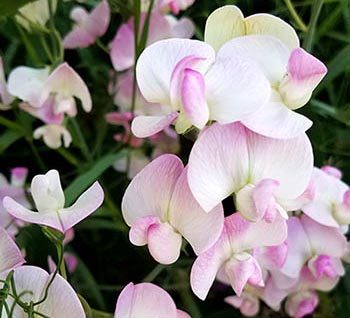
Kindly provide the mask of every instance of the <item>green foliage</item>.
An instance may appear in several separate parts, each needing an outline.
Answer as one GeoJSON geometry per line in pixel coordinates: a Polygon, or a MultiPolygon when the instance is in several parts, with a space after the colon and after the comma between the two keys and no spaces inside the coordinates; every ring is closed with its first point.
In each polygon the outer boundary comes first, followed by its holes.
{"type": "Polygon", "coordinates": [[[13,14],[19,9],[23,6],[31,2],[38,1],[36,0],[1,0],[0,3],[0,17],[3,17],[8,16],[13,14]]]}

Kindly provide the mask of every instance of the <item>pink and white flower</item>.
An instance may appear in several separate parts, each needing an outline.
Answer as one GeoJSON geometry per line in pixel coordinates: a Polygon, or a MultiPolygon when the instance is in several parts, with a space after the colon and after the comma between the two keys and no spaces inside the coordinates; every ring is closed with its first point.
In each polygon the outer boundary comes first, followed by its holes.
{"type": "Polygon", "coordinates": [[[38,212],[34,212],[28,209],[16,201],[12,198],[7,196],[3,200],[3,204],[5,208],[13,217],[26,222],[48,226],[64,233],[70,229],[79,222],[88,216],[99,208],[103,201],[104,197],[103,189],[97,181],[87,190],[82,194],[72,206],[65,208],[65,197],[61,185],[58,170],[51,170],[44,175],[38,175],[33,178],[31,185],[31,193],[38,212]]]}
{"type": "Polygon", "coordinates": [[[140,56],[136,67],[138,85],[143,96],[149,102],[158,103],[167,107],[166,111],[153,116],[139,116],[134,119],[132,127],[133,133],[139,137],[148,137],[160,131],[174,123],[178,133],[183,133],[193,126],[199,129],[203,129],[209,120],[215,120],[222,124],[238,121],[260,108],[268,99],[270,95],[270,85],[258,66],[246,59],[244,55],[237,52],[229,47],[223,48],[216,54],[213,48],[204,42],[185,39],[171,39],[158,42],[146,48],[140,56]]]}
{"type": "Polygon", "coordinates": [[[110,8],[107,0],[102,0],[89,14],[84,7],[78,6],[73,8],[70,14],[71,19],[75,22],[75,25],[71,31],[65,36],[63,40],[63,44],[66,49],[84,48],[91,45],[95,42],[97,38],[103,36],[107,30],[110,22],[110,8]]]}
{"type": "Polygon", "coordinates": [[[245,292],[242,292],[241,296],[229,296],[225,298],[225,302],[229,304],[235,308],[240,310],[241,314],[247,317],[252,317],[257,315],[260,309],[260,302],[259,297],[258,297],[252,293],[243,291],[245,292]]]}
{"type": "MultiPolygon", "coordinates": [[[[56,318],[61,318],[63,309],[67,318],[85,318],[86,316],[82,306],[78,297],[74,290],[64,278],[57,274],[48,290],[48,294],[46,300],[34,307],[35,311],[47,317],[56,318]]],[[[46,271],[38,267],[32,266],[23,266],[14,270],[14,279],[17,295],[20,295],[20,300],[26,303],[37,302],[43,298],[44,292],[53,274],[49,275],[46,271]]],[[[7,297],[6,302],[9,308],[10,308],[14,305],[13,317],[26,317],[29,315],[20,306],[13,304],[13,297],[7,297]]],[[[2,279],[6,279],[6,275],[2,275],[2,279]]],[[[12,287],[10,292],[13,293],[12,287]]]]}
{"type": "Polygon", "coordinates": [[[258,247],[265,247],[279,245],[287,238],[287,229],[286,222],[279,216],[275,218],[273,222],[268,223],[263,220],[254,223],[246,221],[239,213],[235,213],[225,219],[224,228],[218,241],[207,251],[199,255],[192,266],[191,275],[191,286],[193,291],[200,299],[205,300],[210,288],[219,272],[221,277],[226,277],[225,281],[229,282],[239,298],[244,288],[248,283],[254,286],[264,286],[262,268],[253,254],[253,250],[258,247]]]}
{"type": "Polygon", "coordinates": [[[278,281],[277,285],[282,287],[293,285],[293,279],[297,279],[305,265],[313,277],[317,280],[323,277],[328,278],[332,280],[337,279],[344,274],[344,268],[341,261],[341,257],[346,253],[347,243],[345,236],[338,231],[338,229],[322,225],[305,215],[302,215],[300,218],[294,217],[289,218],[287,222],[288,226],[288,237],[286,242],[288,247],[288,252],[286,261],[279,272],[288,277],[282,277],[273,271],[273,278],[278,281]]]}
{"type": "Polygon", "coordinates": [[[250,129],[260,134],[274,138],[292,138],[299,135],[311,127],[312,122],[304,116],[293,111],[305,105],[310,99],[313,91],[325,75],[327,71],[326,66],[316,58],[301,48],[296,48],[291,50],[282,42],[277,38],[267,35],[250,35],[233,39],[222,46],[220,50],[224,52],[223,57],[230,58],[230,52],[234,51],[244,56],[261,69],[270,84],[271,90],[270,99],[260,108],[254,114],[250,114],[241,120],[244,125],[250,129]]]}
{"type": "Polygon", "coordinates": [[[236,209],[248,220],[255,221],[263,219],[271,221],[278,213],[287,218],[287,211],[292,211],[300,208],[300,204],[305,202],[304,193],[309,183],[313,167],[313,157],[312,148],[309,140],[305,134],[295,138],[286,140],[278,139],[272,139],[256,134],[239,123],[220,125],[216,123],[202,132],[193,147],[190,155],[188,167],[188,180],[190,188],[195,198],[205,211],[209,211],[228,196],[235,194],[236,209]]]}
{"type": "Polygon", "coordinates": [[[222,229],[224,216],[221,204],[217,204],[209,214],[205,213],[193,197],[187,183],[187,169],[183,167],[181,160],[174,155],[164,155],[159,157],[146,166],[130,183],[124,195],[122,202],[122,211],[125,221],[131,228],[129,234],[130,241],[135,245],[140,246],[148,245],[149,252],[156,261],[163,264],[170,264],[175,262],[180,254],[183,236],[189,242],[197,255],[203,252],[212,246],[218,238],[222,229]]]}
{"type": "Polygon", "coordinates": [[[14,236],[18,233],[19,227],[23,225],[5,210],[3,206],[2,201],[5,196],[10,196],[28,208],[30,208],[30,204],[26,196],[25,181],[28,173],[28,169],[24,167],[18,167],[11,169],[10,183],[4,175],[0,174],[0,227],[4,228],[11,237],[16,237],[14,236]]]}
{"type": "Polygon", "coordinates": [[[156,10],[160,10],[158,11],[161,12],[165,13],[170,12],[174,14],[174,15],[178,15],[180,12],[185,10],[189,7],[192,6],[195,1],[196,0],[159,0],[157,1],[156,2],[156,10]]]}
{"type": "Polygon", "coordinates": [[[143,283],[137,284],[129,283],[122,291],[119,296],[117,302],[114,317],[117,318],[128,318],[132,317],[143,318],[165,318],[163,317],[172,318],[191,318],[188,314],[180,310],[176,309],[176,306],[170,295],[163,289],[151,283],[143,283]]]}
{"type": "Polygon", "coordinates": [[[8,82],[8,88],[10,93],[23,101],[28,103],[29,105],[24,106],[24,109],[48,124],[61,124],[63,120],[63,115],[66,114],[72,117],[76,116],[77,112],[75,98],[79,99],[83,108],[86,112],[90,112],[92,108],[92,103],[90,94],[86,85],[82,79],[67,63],[63,63],[56,68],[51,74],[48,68],[37,69],[21,66],[14,69],[10,74],[8,82]]]}
{"type": "Polygon", "coordinates": [[[314,168],[311,181],[314,188],[315,195],[313,200],[304,206],[302,207],[302,211],[311,218],[317,222],[324,225],[338,228],[342,225],[346,225],[350,224],[350,191],[349,186],[339,179],[341,175],[339,170],[331,169],[329,166],[322,169],[314,168]]]}

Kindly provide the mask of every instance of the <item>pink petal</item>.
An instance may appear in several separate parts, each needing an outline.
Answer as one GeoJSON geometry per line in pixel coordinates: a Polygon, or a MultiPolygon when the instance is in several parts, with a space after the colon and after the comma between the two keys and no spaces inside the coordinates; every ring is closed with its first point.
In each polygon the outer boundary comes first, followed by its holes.
{"type": "Polygon", "coordinates": [[[34,212],[24,207],[9,197],[5,197],[3,201],[3,205],[7,212],[17,219],[24,221],[24,222],[45,225],[51,227],[59,231],[63,232],[62,226],[58,217],[57,213],[44,213],[34,212]]]}
{"type": "Polygon", "coordinates": [[[310,128],[313,123],[308,118],[291,110],[281,102],[271,100],[253,114],[250,114],[241,120],[244,125],[255,132],[268,137],[272,138],[287,139],[296,137],[310,128]]]}
{"type": "Polygon", "coordinates": [[[202,132],[193,147],[189,158],[188,171],[188,180],[190,188],[195,198],[204,210],[208,212],[220,203],[225,198],[244,185],[249,166],[248,165],[249,160],[246,141],[246,131],[244,127],[238,123],[224,125],[214,124],[202,132]],[[220,145],[226,145],[222,148],[220,145]]]}
{"type": "Polygon", "coordinates": [[[319,300],[317,295],[318,294],[313,291],[303,291],[299,293],[295,293],[293,296],[289,297],[286,303],[285,308],[289,316],[297,318],[301,318],[308,315],[312,314],[315,310],[319,302],[319,300]]]}
{"type": "Polygon", "coordinates": [[[238,297],[240,297],[244,288],[249,281],[255,285],[263,285],[262,274],[260,266],[254,258],[250,256],[248,259],[240,260],[233,257],[225,264],[225,272],[229,279],[231,285],[238,297]]]}
{"type": "Polygon", "coordinates": [[[16,167],[11,169],[11,185],[18,187],[22,187],[26,184],[25,183],[28,173],[28,168],[24,167],[16,167]]]}
{"type": "Polygon", "coordinates": [[[279,182],[275,180],[271,179],[262,179],[256,186],[252,191],[252,195],[257,214],[261,218],[268,217],[274,219],[276,213],[277,213],[275,205],[275,201],[273,196],[275,191],[279,186],[279,182]]]}
{"type": "Polygon", "coordinates": [[[176,120],[178,116],[178,112],[172,112],[168,114],[161,116],[138,116],[133,120],[131,128],[134,135],[139,138],[145,138],[153,135],[163,130],[168,127],[176,120]]]}
{"type": "Polygon", "coordinates": [[[279,245],[284,242],[287,237],[287,226],[285,220],[277,215],[273,222],[268,223],[263,220],[254,223],[247,221],[238,213],[235,213],[230,216],[225,218],[225,222],[224,226],[232,248],[237,253],[238,253],[260,247],[274,246],[279,245]]]}
{"type": "Polygon", "coordinates": [[[243,315],[247,317],[252,317],[257,315],[260,309],[260,305],[259,298],[251,294],[243,292],[241,296],[242,297],[234,296],[230,296],[225,298],[225,302],[240,310],[242,314],[243,315]]]}
{"type": "Polygon", "coordinates": [[[297,278],[303,266],[310,256],[312,252],[308,237],[301,222],[299,218],[295,217],[290,217],[287,222],[288,228],[288,237],[286,242],[288,248],[288,252],[286,260],[281,270],[282,273],[290,277],[297,278]]]}
{"type": "Polygon", "coordinates": [[[335,167],[328,165],[324,165],[326,166],[322,166],[320,169],[330,175],[338,179],[341,179],[342,177],[342,171],[339,169],[335,167]]]}
{"type": "Polygon", "coordinates": [[[170,39],[157,42],[146,48],[139,57],[136,69],[137,75],[137,81],[142,94],[148,102],[159,103],[167,105],[170,105],[170,87],[172,74],[177,64],[186,57],[191,56],[195,56],[203,59],[200,69],[196,68],[196,70],[205,70],[211,65],[215,58],[215,52],[208,44],[199,41],[184,39],[170,39]],[[154,59],[155,55],[157,58],[157,63],[154,59]]]}
{"type": "Polygon", "coordinates": [[[96,38],[86,30],[79,26],[74,28],[66,35],[65,36],[63,40],[63,45],[65,49],[85,48],[91,45],[95,42],[96,38]]]}
{"type": "Polygon", "coordinates": [[[224,222],[224,215],[222,205],[220,204],[213,209],[210,213],[207,213],[202,209],[194,198],[189,188],[187,180],[187,168],[185,168],[176,183],[169,207],[168,214],[170,224],[190,243],[197,255],[200,254],[212,246],[217,240],[221,234],[224,222]]]}
{"type": "Polygon", "coordinates": [[[145,216],[135,220],[131,226],[129,234],[129,238],[131,243],[137,246],[142,246],[147,244],[148,240],[148,231],[150,226],[154,224],[160,224],[160,221],[158,217],[154,216],[145,216]]]}
{"type": "Polygon", "coordinates": [[[281,268],[284,264],[286,260],[288,253],[288,247],[286,242],[276,246],[272,246],[264,248],[259,248],[255,249],[253,254],[254,256],[258,261],[258,262],[263,268],[271,270],[275,270],[281,268]]]}
{"type": "Polygon", "coordinates": [[[167,223],[163,223],[159,224],[153,224],[149,227],[148,232],[148,248],[153,258],[158,262],[166,265],[174,263],[178,259],[180,255],[181,247],[182,243],[182,239],[181,235],[177,233],[173,227],[167,223]]]}
{"type": "Polygon", "coordinates": [[[230,256],[230,249],[224,229],[222,235],[216,243],[210,249],[203,253],[199,255],[195,261],[192,266],[190,277],[190,282],[192,290],[195,295],[202,300],[205,300],[219,270],[224,263],[230,256]]]}
{"type": "Polygon", "coordinates": [[[16,244],[3,228],[0,227],[0,273],[3,272],[11,270],[23,264],[25,261],[20,250],[19,249],[16,244]]]}
{"type": "Polygon", "coordinates": [[[117,71],[122,71],[127,69],[131,67],[134,63],[134,35],[133,31],[128,24],[122,24],[118,30],[111,44],[111,48],[110,55],[114,69],[117,71]]]}
{"type": "Polygon", "coordinates": [[[183,109],[186,115],[193,124],[195,126],[200,129],[204,128],[209,118],[209,111],[208,106],[206,102],[205,89],[205,85],[204,78],[201,73],[191,69],[185,69],[181,92],[183,109]]]}
{"type": "Polygon", "coordinates": [[[288,200],[297,198],[305,191],[309,184],[313,168],[313,152],[311,144],[308,138],[304,133],[295,138],[284,140],[267,138],[249,131],[247,135],[251,169],[250,170],[251,182],[254,183],[263,179],[273,179],[279,181],[279,186],[275,192],[275,199],[283,206],[283,200],[288,200]]]}
{"type": "Polygon", "coordinates": [[[313,90],[315,89],[327,72],[327,68],[322,62],[301,48],[296,48],[291,53],[288,62],[288,76],[281,82],[279,90],[283,99],[290,109],[295,109],[301,107],[307,103],[311,96],[313,90]]]}
{"type": "Polygon", "coordinates": [[[150,283],[142,283],[135,285],[133,283],[129,283],[121,292],[117,301],[114,317],[117,318],[142,317],[163,318],[165,317],[170,318],[177,318],[178,313],[176,309],[175,304],[167,292],[155,285],[150,283]]]}
{"type": "Polygon", "coordinates": [[[168,208],[175,185],[179,177],[183,170],[183,165],[180,159],[173,155],[167,154],[157,158],[147,165],[131,182],[125,192],[122,202],[122,210],[123,216],[127,224],[130,226],[138,219],[147,216],[157,216],[162,222],[168,209],[168,208]]]}
{"type": "Polygon", "coordinates": [[[191,38],[194,34],[195,30],[195,26],[193,22],[189,18],[185,17],[178,19],[171,15],[165,15],[164,17],[167,19],[170,24],[171,28],[171,38],[191,38]]]}
{"type": "Polygon", "coordinates": [[[26,103],[21,103],[19,104],[20,108],[32,115],[40,119],[46,124],[55,124],[59,125],[63,123],[64,116],[63,112],[56,114],[55,111],[55,100],[53,96],[49,96],[47,100],[38,108],[37,107],[33,107],[26,103]]]}
{"type": "Polygon", "coordinates": [[[67,231],[82,220],[86,218],[100,207],[103,202],[104,198],[104,193],[102,188],[97,181],[81,195],[73,205],[67,208],[61,209],[58,212],[63,232],[67,231]]]}
{"type": "Polygon", "coordinates": [[[338,229],[322,225],[316,222],[307,216],[303,214],[301,218],[301,223],[309,239],[314,254],[322,255],[322,254],[330,256],[337,258],[341,258],[344,254],[346,250],[347,241],[344,235],[340,233],[338,229]]]}
{"type": "Polygon", "coordinates": [[[92,107],[92,102],[90,94],[88,89],[86,85],[82,79],[67,63],[63,63],[54,70],[47,79],[44,85],[43,90],[41,94],[41,101],[45,101],[50,93],[57,93],[62,95],[66,97],[76,97],[81,101],[83,109],[87,112],[91,111],[92,107]]]}
{"type": "Polygon", "coordinates": [[[86,21],[84,26],[87,31],[91,34],[96,37],[100,37],[105,34],[106,31],[110,22],[110,8],[107,0],[102,0],[92,11],[88,17],[86,21]]]}

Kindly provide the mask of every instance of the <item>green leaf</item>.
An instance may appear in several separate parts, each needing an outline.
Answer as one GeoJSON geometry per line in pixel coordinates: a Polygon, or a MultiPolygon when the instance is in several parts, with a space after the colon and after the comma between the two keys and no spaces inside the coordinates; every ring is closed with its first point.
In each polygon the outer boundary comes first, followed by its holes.
{"type": "Polygon", "coordinates": [[[321,91],[324,88],[337,77],[343,73],[349,71],[350,71],[350,45],[348,45],[340,51],[330,62],[327,66],[328,68],[328,72],[326,76],[323,80],[318,87],[316,91],[317,92],[321,91]]]}
{"type": "Polygon", "coordinates": [[[6,16],[10,15],[14,13],[20,8],[30,2],[33,2],[37,0],[1,0],[0,3],[0,17],[6,16]]]}
{"type": "Polygon", "coordinates": [[[99,176],[103,174],[114,162],[126,155],[126,151],[121,151],[114,154],[109,154],[103,157],[98,161],[86,172],[81,175],[77,178],[66,188],[65,193],[66,202],[67,206],[71,205],[80,194],[90,186],[93,182],[97,180],[99,176]]]}
{"type": "Polygon", "coordinates": [[[12,130],[8,130],[0,136],[0,154],[2,153],[9,147],[23,136],[24,135],[20,132],[12,130]]]}

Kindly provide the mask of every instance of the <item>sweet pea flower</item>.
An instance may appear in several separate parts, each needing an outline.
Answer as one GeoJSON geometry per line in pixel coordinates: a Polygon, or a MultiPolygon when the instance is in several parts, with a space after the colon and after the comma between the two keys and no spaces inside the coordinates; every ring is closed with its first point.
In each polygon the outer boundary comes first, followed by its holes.
{"type": "Polygon", "coordinates": [[[170,295],[163,289],[151,283],[143,283],[137,284],[129,283],[122,291],[119,296],[117,302],[114,317],[117,318],[165,318],[163,317],[172,318],[191,318],[188,314],[180,310],[176,309],[176,306],[170,295]]]}
{"type": "Polygon", "coordinates": [[[224,52],[224,57],[229,58],[230,56],[229,52],[234,51],[244,56],[259,67],[263,72],[271,87],[271,95],[269,100],[259,109],[253,114],[247,116],[240,121],[250,129],[260,134],[274,138],[293,138],[311,127],[312,122],[304,116],[293,111],[305,105],[310,99],[313,91],[325,75],[327,71],[326,66],[316,58],[301,48],[296,48],[291,50],[282,42],[277,38],[267,35],[251,35],[233,39],[222,46],[220,50],[224,52]]]}
{"type": "Polygon", "coordinates": [[[29,3],[19,9],[19,13],[15,17],[17,22],[21,24],[26,30],[30,31],[32,27],[31,23],[32,24],[40,28],[45,26],[50,17],[50,7],[49,2],[51,2],[51,7],[53,15],[56,11],[57,5],[57,0],[38,0],[29,3]]]}
{"type": "Polygon", "coordinates": [[[170,264],[175,262],[180,254],[183,236],[189,242],[197,255],[203,252],[212,246],[218,238],[221,232],[223,224],[223,209],[220,203],[208,214],[200,207],[192,195],[187,183],[187,170],[177,156],[168,154],[160,156],[145,167],[130,183],[124,195],[122,202],[122,211],[125,221],[131,228],[129,234],[130,241],[135,245],[139,246],[148,245],[149,252],[156,261],[163,264],[170,264]]]}
{"type": "MultiPolygon", "coordinates": [[[[151,13],[146,46],[161,40],[171,38],[191,38],[194,33],[194,24],[190,19],[186,18],[178,19],[172,16],[166,16],[156,12],[151,13]]],[[[116,71],[123,71],[131,68],[134,64],[135,60],[134,56],[135,52],[134,43],[134,21],[131,17],[129,21],[121,25],[117,31],[115,36],[110,46],[110,55],[113,66],[116,71]]],[[[139,33],[141,34],[146,17],[146,13],[142,13],[140,19],[140,28],[139,33]]]]}
{"type": "Polygon", "coordinates": [[[300,292],[296,293],[288,298],[285,307],[287,313],[290,317],[299,318],[312,314],[316,308],[319,302],[319,299],[317,293],[313,291],[303,291],[305,292],[300,292]]]}
{"type": "Polygon", "coordinates": [[[14,241],[4,229],[0,227],[0,275],[6,275],[11,270],[20,266],[25,262],[21,252],[14,241]]]}
{"type": "Polygon", "coordinates": [[[160,11],[165,13],[170,12],[174,14],[174,15],[178,15],[180,12],[185,10],[189,7],[192,6],[195,1],[196,0],[158,0],[156,3],[156,9],[160,11]]]}
{"type": "MultiPolygon", "coordinates": [[[[113,97],[114,103],[118,107],[120,112],[125,113],[130,112],[131,110],[133,91],[133,70],[131,69],[117,75],[116,83],[111,85],[113,85],[110,92],[113,97]]],[[[166,110],[168,108],[160,104],[152,103],[147,102],[142,95],[140,91],[137,86],[136,90],[135,105],[133,113],[136,115],[156,115],[166,110]]]]}
{"type": "MultiPolygon", "coordinates": [[[[85,318],[86,316],[82,306],[78,297],[74,290],[64,278],[57,274],[48,290],[48,294],[46,300],[38,305],[34,306],[34,310],[47,317],[54,318],[62,318],[62,310],[64,310],[64,316],[68,318],[85,318]]],[[[14,270],[14,281],[17,294],[22,302],[28,303],[37,302],[43,298],[44,292],[51,277],[48,273],[39,267],[31,266],[23,266],[14,270]]],[[[21,318],[28,317],[28,313],[24,311],[20,306],[14,304],[12,297],[7,297],[5,301],[10,309],[14,305],[14,309],[12,317],[21,318]]],[[[5,279],[6,275],[0,278],[5,279]]],[[[14,292],[11,287],[10,292],[14,292]]]]}
{"type": "Polygon", "coordinates": [[[312,148],[309,140],[305,134],[295,138],[286,140],[278,139],[272,139],[256,134],[239,123],[223,125],[216,123],[202,132],[193,147],[189,158],[188,171],[188,180],[190,188],[195,198],[205,211],[210,211],[216,205],[228,196],[235,194],[236,209],[247,219],[253,221],[264,219],[270,222],[278,213],[287,218],[287,211],[292,211],[300,208],[300,204],[305,202],[304,193],[309,183],[313,167],[313,157],[312,148]]]}
{"type": "Polygon", "coordinates": [[[229,304],[235,308],[240,310],[241,314],[247,317],[252,317],[257,315],[260,309],[260,302],[258,297],[257,297],[253,294],[249,292],[243,291],[240,297],[238,296],[229,296],[225,298],[225,302],[229,304]]]}
{"type": "Polygon", "coordinates": [[[61,147],[62,145],[66,148],[68,148],[72,142],[72,138],[70,133],[64,126],[51,124],[52,125],[46,125],[39,127],[34,131],[33,135],[34,139],[38,139],[43,138],[44,141],[47,146],[52,149],[57,149],[61,147]]]}
{"type": "Polygon", "coordinates": [[[252,250],[258,247],[279,245],[287,238],[287,227],[285,221],[280,217],[276,217],[272,223],[268,223],[263,220],[255,223],[246,221],[239,213],[235,213],[225,219],[224,227],[220,237],[214,245],[208,250],[197,257],[192,267],[190,279],[192,289],[196,296],[203,300],[206,298],[210,288],[219,272],[221,276],[226,276],[226,281],[229,281],[237,296],[240,297],[245,286],[248,283],[254,286],[264,286],[263,275],[262,270],[258,262],[252,254],[252,250]]]}
{"type": "Polygon", "coordinates": [[[213,47],[216,51],[224,44],[234,38],[249,35],[269,35],[275,37],[280,40],[291,50],[299,47],[299,39],[293,27],[281,19],[270,14],[255,14],[244,18],[243,14],[239,8],[233,5],[227,5],[217,9],[211,13],[207,19],[205,29],[205,41],[213,47]]]}
{"type": "Polygon", "coordinates": [[[11,237],[15,237],[18,232],[19,227],[23,224],[11,216],[2,205],[2,201],[5,196],[10,196],[14,198],[23,205],[30,209],[30,204],[27,199],[26,195],[26,191],[24,187],[26,178],[27,177],[28,169],[24,167],[16,167],[11,170],[11,177],[9,183],[4,175],[0,174],[0,227],[4,228],[11,237]]]}
{"type": "Polygon", "coordinates": [[[157,103],[168,106],[167,110],[155,116],[140,116],[135,118],[132,125],[132,132],[139,137],[148,137],[160,131],[174,123],[177,133],[185,133],[192,125],[199,129],[203,129],[209,120],[215,120],[222,124],[228,123],[240,120],[246,115],[258,110],[267,100],[270,94],[270,86],[258,67],[244,58],[244,54],[239,54],[228,47],[219,51],[216,56],[211,46],[202,41],[183,39],[171,39],[158,42],[146,48],[139,57],[136,69],[138,85],[143,96],[148,102],[157,103]]]}
{"type": "Polygon", "coordinates": [[[76,116],[77,112],[75,98],[80,100],[84,111],[90,112],[92,108],[92,103],[90,94],[86,85],[82,79],[67,63],[63,63],[56,68],[51,74],[48,68],[38,69],[21,66],[14,69],[9,76],[8,85],[9,93],[30,104],[23,107],[24,109],[40,119],[47,124],[61,124],[63,120],[63,115],[66,114],[72,117],[76,116]]]}
{"type": "Polygon", "coordinates": [[[110,22],[110,8],[107,0],[102,0],[89,14],[84,7],[78,6],[73,8],[70,14],[71,19],[75,22],[75,25],[71,31],[64,37],[63,42],[63,46],[67,49],[84,48],[89,46],[95,42],[97,38],[103,36],[107,30],[110,22]]]}
{"type": "Polygon", "coordinates": [[[6,80],[4,72],[3,61],[1,55],[0,57],[0,110],[7,110],[11,108],[10,106],[11,102],[12,104],[13,98],[8,91],[7,87],[6,80]]]}
{"type": "Polygon", "coordinates": [[[293,279],[298,278],[303,267],[306,266],[309,271],[315,279],[319,279],[325,277],[332,279],[336,279],[344,274],[344,268],[341,261],[341,257],[346,253],[347,243],[345,236],[335,228],[322,225],[305,215],[299,217],[290,217],[287,222],[288,226],[288,236],[287,240],[288,252],[286,261],[279,271],[284,275],[292,279],[288,283],[288,279],[283,279],[277,273],[273,273],[274,280],[279,281],[278,286],[288,286],[293,285],[293,279]]]}
{"type": "Polygon", "coordinates": [[[317,222],[324,225],[338,228],[342,225],[346,225],[350,224],[350,191],[349,186],[340,180],[340,174],[335,170],[330,171],[329,167],[319,169],[315,167],[313,172],[311,181],[313,185],[315,193],[314,199],[306,205],[302,207],[302,211],[311,218],[317,222]]]}
{"type": "Polygon", "coordinates": [[[65,197],[61,185],[58,170],[51,170],[44,175],[38,175],[33,178],[31,185],[31,193],[38,212],[34,212],[28,209],[8,196],[3,199],[3,204],[5,208],[13,217],[26,222],[48,226],[64,233],[70,229],[79,222],[88,216],[99,208],[103,201],[104,196],[103,189],[97,181],[88,189],[82,194],[72,206],[64,208],[65,202],[65,197]]]}

